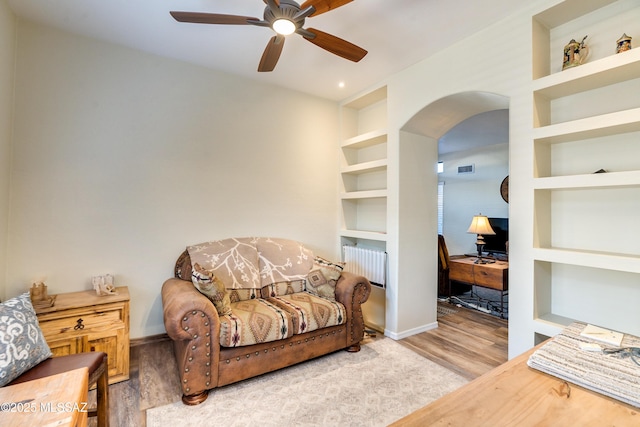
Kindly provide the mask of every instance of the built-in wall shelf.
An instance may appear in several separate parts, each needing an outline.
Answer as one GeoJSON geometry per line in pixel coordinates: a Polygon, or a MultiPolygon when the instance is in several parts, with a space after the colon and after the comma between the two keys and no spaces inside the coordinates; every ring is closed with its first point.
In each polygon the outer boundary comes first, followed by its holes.
{"type": "Polygon", "coordinates": [[[357,164],[350,166],[344,167],[341,169],[341,173],[346,174],[358,175],[373,172],[386,170],[387,166],[387,158],[378,160],[357,164]]]}
{"type": "MultiPolygon", "coordinates": [[[[339,193],[341,212],[339,238],[340,244],[356,245],[382,251],[387,251],[388,166],[387,86],[383,86],[341,103],[340,107],[341,129],[339,181],[341,186],[339,193]]],[[[386,301],[385,290],[373,293],[363,311],[365,321],[369,327],[384,330],[386,301]]]]}
{"type": "Polygon", "coordinates": [[[362,239],[375,241],[386,242],[387,238],[387,234],[383,232],[372,231],[356,230],[341,230],[340,234],[341,237],[345,237],[357,239],[362,239]]]}
{"type": "Polygon", "coordinates": [[[619,188],[630,187],[640,187],[640,170],[634,171],[613,172],[601,173],[595,173],[579,175],[534,178],[534,189],[539,190],[583,189],[589,189],[608,188],[615,187],[619,188]]]}
{"type": "Polygon", "coordinates": [[[344,140],[342,144],[342,148],[346,148],[357,149],[364,148],[375,145],[385,143],[387,139],[387,128],[383,129],[379,129],[367,132],[344,140]]]}
{"type": "Polygon", "coordinates": [[[383,198],[387,198],[387,190],[369,190],[367,191],[359,191],[347,192],[341,193],[341,197],[343,200],[348,199],[360,199],[383,198]]]}
{"type": "Polygon", "coordinates": [[[533,252],[534,254],[534,260],[579,266],[613,270],[631,273],[640,273],[640,255],[618,254],[603,252],[582,250],[555,248],[535,248],[533,252]]]}
{"type": "Polygon", "coordinates": [[[566,317],[557,315],[550,313],[546,313],[535,319],[536,332],[543,335],[550,337],[554,336],[560,333],[564,328],[568,326],[576,320],[566,317]]]}
{"type": "MultiPolygon", "coordinates": [[[[533,52],[532,75],[535,82],[538,79],[552,74],[550,48],[552,35],[559,27],[563,27],[568,23],[578,20],[588,14],[616,2],[616,0],[566,0],[550,8],[543,11],[532,18],[533,35],[532,40],[532,54],[533,52]]],[[[566,40],[563,43],[570,41],[566,40]]]]}
{"type": "Polygon", "coordinates": [[[591,62],[537,79],[533,81],[533,91],[535,95],[543,96],[549,99],[555,99],[629,80],[640,77],[640,49],[633,49],[628,51],[598,59],[591,62]]]}
{"type": "Polygon", "coordinates": [[[539,22],[544,25],[547,29],[552,29],[610,4],[617,0],[570,0],[565,1],[545,10],[534,16],[534,20],[539,22]]]}
{"type": "Polygon", "coordinates": [[[531,98],[533,102],[531,141],[534,154],[534,165],[531,183],[534,191],[533,218],[534,308],[532,315],[533,335],[552,337],[574,321],[581,321],[619,330],[626,326],[630,334],[638,320],[636,301],[640,293],[640,249],[635,238],[640,195],[640,105],[637,90],[640,79],[640,48],[615,54],[615,41],[624,33],[640,32],[640,3],[630,1],[602,0],[566,0],[532,17],[532,65],[531,98]],[[577,39],[587,34],[593,42],[590,56],[584,64],[561,71],[562,47],[573,37],[577,39]],[[622,300],[609,303],[602,298],[617,291],[622,300]],[[602,48],[605,41],[612,43],[609,50],[602,48]]]}
{"type": "Polygon", "coordinates": [[[382,86],[377,89],[358,97],[343,104],[343,108],[348,108],[356,110],[361,110],[366,108],[370,106],[386,100],[387,94],[387,90],[386,86],[382,86]]]}
{"type": "Polygon", "coordinates": [[[533,137],[536,142],[547,143],[558,143],[575,141],[599,137],[640,131],[640,108],[633,109],[616,112],[550,125],[539,127],[533,129],[533,137]]]}

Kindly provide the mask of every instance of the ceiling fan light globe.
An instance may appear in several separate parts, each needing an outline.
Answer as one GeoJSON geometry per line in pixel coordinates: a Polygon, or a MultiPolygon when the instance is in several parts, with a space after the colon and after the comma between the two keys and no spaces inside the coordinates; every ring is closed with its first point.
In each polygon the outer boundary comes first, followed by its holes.
{"type": "Polygon", "coordinates": [[[282,18],[274,21],[272,25],[273,30],[277,33],[285,36],[294,33],[296,29],[296,25],[291,21],[287,19],[282,18]]]}

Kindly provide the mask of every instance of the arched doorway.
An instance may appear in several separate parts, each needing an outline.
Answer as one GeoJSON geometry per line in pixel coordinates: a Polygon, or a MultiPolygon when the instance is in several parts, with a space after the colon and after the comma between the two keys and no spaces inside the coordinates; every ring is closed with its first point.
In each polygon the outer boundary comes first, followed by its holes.
{"type": "Polygon", "coordinates": [[[396,313],[398,330],[412,330],[418,333],[426,325],[436,325],[437,295],[437,195],[438,179],[436,169],[438,158],[438,140],[457,124],[471,117],[488,111],[509,109],[509,98],[501,95],[485,92],[464,92],[442,98],[431,103],[415,114],[400,130],[398,152],[398,194],[397,209],[398,229],[396,274],[398,283],[395,298],[398,307],[403,307],[396,313]]]}

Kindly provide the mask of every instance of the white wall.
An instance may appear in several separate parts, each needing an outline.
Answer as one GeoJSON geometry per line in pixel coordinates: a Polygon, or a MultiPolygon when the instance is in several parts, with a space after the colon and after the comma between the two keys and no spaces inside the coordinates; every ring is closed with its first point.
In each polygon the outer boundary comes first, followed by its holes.
{"type": "Polygon", "coordinates": [[[11,146],[13,87],[15,60],[15,43],[16,19],[4,0],[0,0],[0,300],[5,300],[6,280],[6,247],[8,228],[10,177],[10,166],[11,146]]]}
{"type": "Polygon", "coordinates": [[[398,233],[402,243],[399,247],[398,256],[404,266],[411,266],[399,269],[397,285],[389,286],[387,292],[389,300],[387,305],[395,303],[402,308],[403,315],[395,319],[387,319],[386,333],[395,339],[437,327],[436,319],[437,301],[430,291],[433,286],[437,286],[437,275],[435,281],[431,281],[430,271],[437,270],[437,243],[432,246],[430,237],[437,228],[437,176],[435,172],[438,159],[438,148],[436,139],[401,131],[399,149],[399,180],[398,233]]]}
{"type": "Polygon", "coordinates": [[[444,209],[443,232],[448,250],[451,255],[458,254],[473,253],[477,251],[475,243],[477,235],[466,233],[473,216],[481,213],[487,216],[509,218],[509,206],[502,198],[500,194],[500,185],[502,181],[509,172],[508,144],[497,144],[476,149],[440,155],[440,159],[444,164],[444,172],[439,175],[439,180],[445,183],[443,192],[444,196],[443,205],[444,209]],[[476,167],[474,173],[464,174],[457,174],[457,167],[472,164],[476,167]]]}
{"type": "Polygon", "coordinates": [[[135,338],[164,332],[160,294],[162,282],[172,276],[174,262],[186,245],[233,236],[265,235],[299,239],[320,255],[337,258],[336,215],[338,107],[333,102],[69,34],[27,22],[19,22],[11,213],[8,243],[9,250],[8,295],[24,291],[35,279],[45,279],[51,294],[89,289],[91,275],[113,273],[119,285],[128,285],[131,293],[131,336],[135,338]]]}
{"type": "MultiPolygon", "coordinates": [[[[397,212],[410,201],[401,201],[401,197],[411,197],[411,193],[403,193],[399,188],[402,182],[399,178],[403,165],[394,163],[400,159],[398,152],[402,137],[394,137],[394,133],[401,129],[419,112],[434,102],[452,95],[467,92],[483,92],[499,95],[509,100],[509,158],[511,170],[510,181],[512,192],[510,207],[510,281],[513,285],[510,290],[510,325],[514,324],[513,318],[521,315],[525,320],[519,323],[509,338],[523,334],[515,348],[520,352],[529,346],[534,333],[524,330],[531,321],[531,312],[518,306],[517,300],[532,301],[531,266],[530,257],[531,237],[531,192],[517,192],[518,187],[527,185],[532,174],[531,151],[527,133],[531,126],[532,109],[530,96],[527,92],[531,77],[531,9],[527,9],[479,32],[455,45],[387,79],[389,122],[389,213],[388,248],[390,260],[390,282],[395,285],[387,293],[395,291],[405,295],[423,295],[424,287],[431,288],[430,297],[435,300],[437,293],[437,265],[417,266],[396,257],[411,232],[405,228],[422,226],[401,223],[402,215],[397,212]],[[395,194],[401,195],[395,200],[395,194]]],[[[387,306],[387,323],[397,327],[391,332],[403,337],[407,331],[426,329],[435,319],[435,315],[419,324],[416,317],[401,305],[387,306]]],[[[425,248],[437,248],[436,228],[422,243],[425,248]]],[[[398,301],[398,296],[391,296],[391,300],[398,301]]],[[[425,308],[431,302],[424,300],[425,308]]],[[[500,197],[496,187],[495,197],[500,197]]]]}

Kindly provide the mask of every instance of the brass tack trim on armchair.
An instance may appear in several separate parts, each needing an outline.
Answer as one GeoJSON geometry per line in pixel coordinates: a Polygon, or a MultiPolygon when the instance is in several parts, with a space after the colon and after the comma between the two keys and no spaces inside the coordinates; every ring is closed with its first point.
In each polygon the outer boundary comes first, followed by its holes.
{"type": "MultiPolygon", "coordinates": [[[[188,314],[182,318],[183,324],[183,330],[191,335],[192,340],[197,340],[201,337],[196,333],[190,333],[191,326],[186,322],[195,321],[190,319],[188,314]]],[[[204,320],[203,325],[208,328],[210,321],[205,312],[194,310],[191,313],[192,318],[197,320],[199,315],[200,319],[204,320]]],[[[183,378],[183,389],[185,393],[189,393],[192,389],[188,386],[189,380],[186,375],[192,373],[188,366],[184,370],[185,374],[183,378]]],[[[187,360],[190,364],[194,361],[196,354],[199,350],[198,344],[193,344],[190,348],[192,353],[187,360]]],[[[210,368],[212,364],[211,357],[211,352],[207,351],[205,356],[210,358],[205,365],[209,370],[205,375],[208,379],[210,375],[210,368]]],[[[208,331],[205,335],[206,339],[204,344],[207,349],[211,347],[210,339],[211,335],[208,331]]],[[[206,386],[210,386],[210,381],[206,381],[206,386]]],[[[193,374],[198,376],[198,371],[193,374]]]]}
{"type": "MultiPolygon", "coordinates": [[[[322,338],[325,336],[335,335],[337,333],[341,333],[345,332],[345,329],[341,328],[340,329],[310,337],[305,338],[304,342],[306,343],[310,340],[313,341],[317,338],[322,338]]],[[[301,339],[296,342],[289,342],[289,348],[291,348],[295,345],[302,345],[303,343],[301,339]]],[[[244,355],[243,354],[244,358],[249,359],[252,355],[253,351],[252,353],[248,353],[244,355]]],[[[231,359],[228,358],[223,361],[227,364],[231,364],[231,359]]],[[[234,359],[237,361],[243,360],[242,356],[238,356],[234,359]]],[[[286,350],[285,345],[280,345],[280,350],[286,350]]],[[[255,351],[254,357],[260,356],[260,352],[255,351]]],[[[278,351],[277,347],[272,347],[272,352],[278,351]]],[[[264,354],[268,353],[268,349],[264,349],[264,354]]]]}

